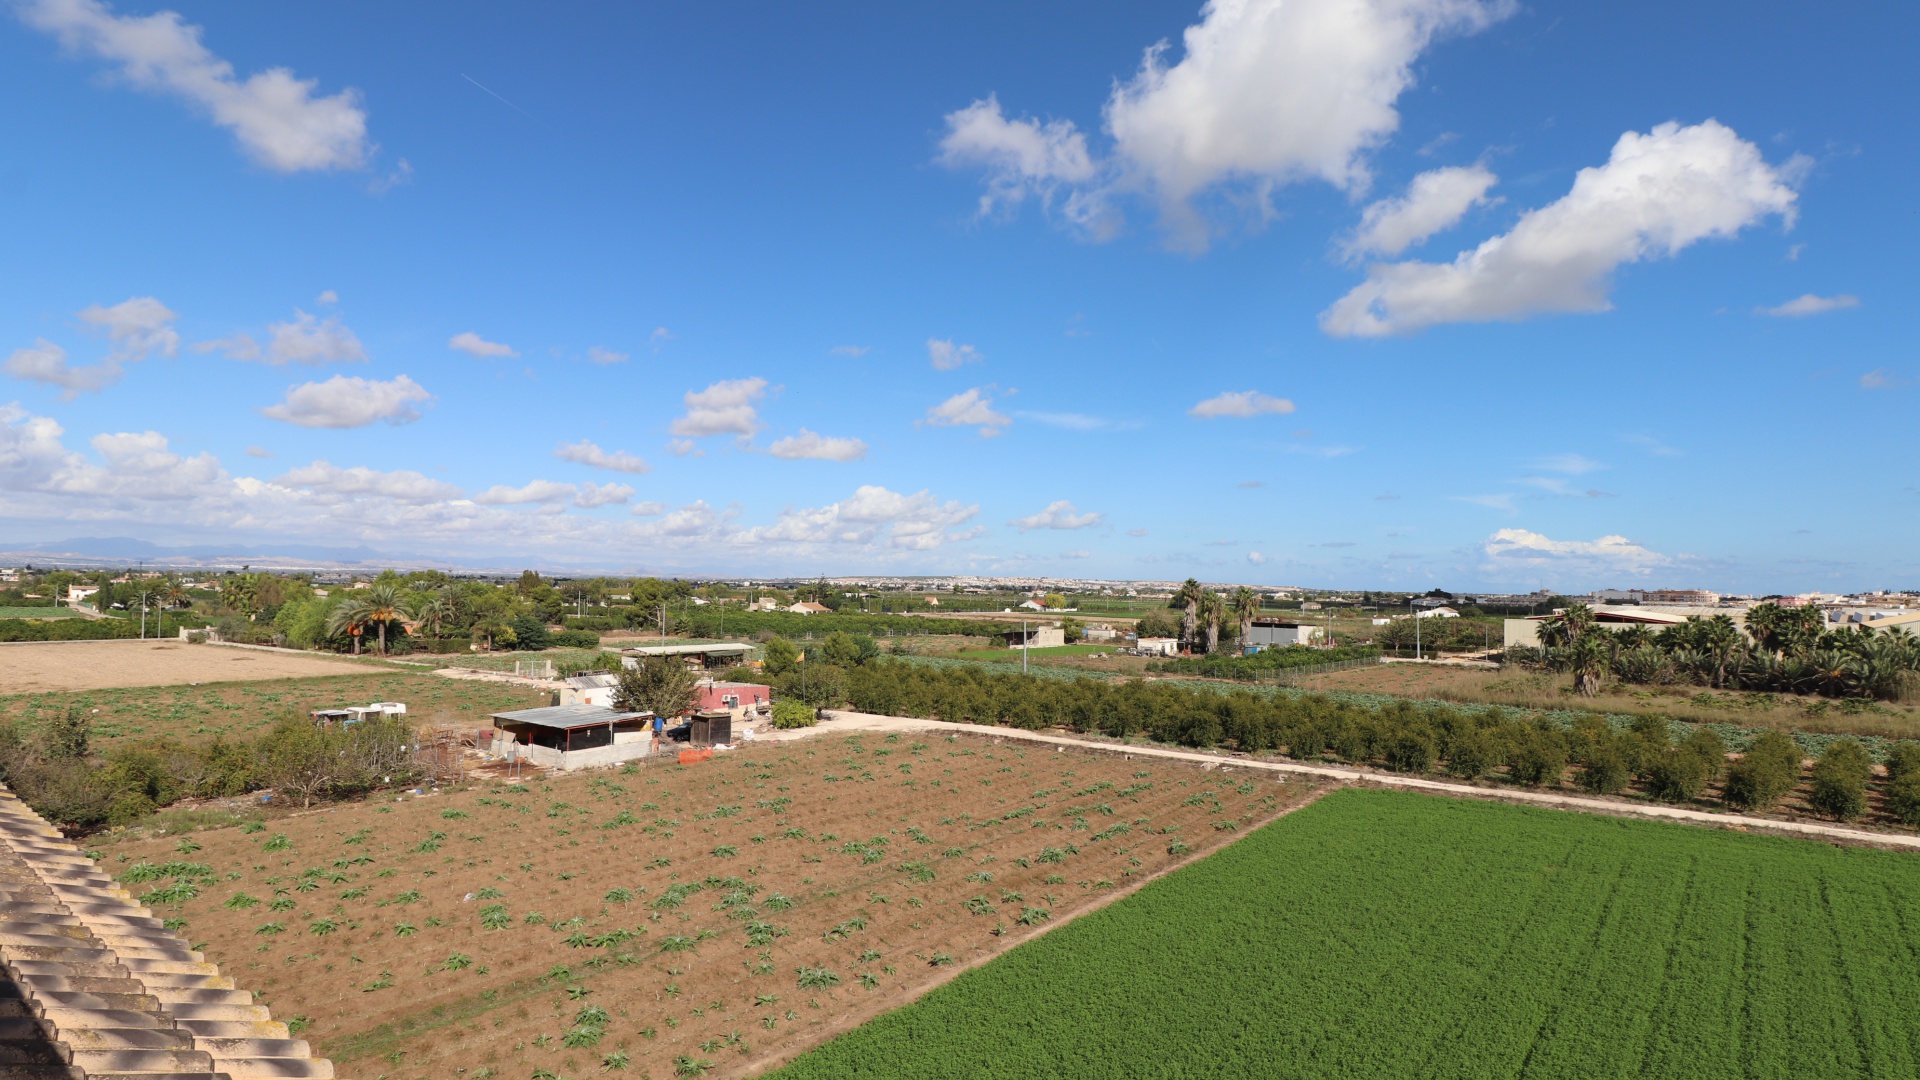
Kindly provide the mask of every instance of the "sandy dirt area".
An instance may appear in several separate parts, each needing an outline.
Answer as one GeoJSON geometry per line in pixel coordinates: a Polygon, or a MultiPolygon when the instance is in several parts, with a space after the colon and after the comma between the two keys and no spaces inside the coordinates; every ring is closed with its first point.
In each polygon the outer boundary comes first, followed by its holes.
{"type": "Polygon", "coordinates": [[[0,645],[0,694],[82,690],[263,680],[367,673],[365,664],[315,655],[304,655],[167,641],[103,641],[12,643],[0,645]]]}

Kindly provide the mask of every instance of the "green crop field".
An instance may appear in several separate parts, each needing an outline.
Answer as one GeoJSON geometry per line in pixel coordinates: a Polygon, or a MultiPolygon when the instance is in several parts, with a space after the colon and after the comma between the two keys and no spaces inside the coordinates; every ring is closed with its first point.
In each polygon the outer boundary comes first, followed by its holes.
{"type": "MultiPolygon", "coordinates": [[[[1038,660],[1053,657],[1102,654],[1113,652],[1116,646],[1108,645],[1077,644],[1053,647],[1038,647],[1024,650],[1031,659],[1038,660]]],[[[1004,648],[964,650],[957,654],[960,658],[993,662],[1006,662],[1019,663],[1023,650],[1004,648]]]]}
{"type": "Polygon", "coordinates": [[[0,606],[0,618],[43,619],[77,618],[78,614],[66,608],[50,607],[16,606],[14,607],[0,606]]]}
{"type": "Polygon", "coordinates": [[[1404,793],[1352,790],[1336,793],[1101,911],[1088,915],[814,1051],[775,1074],[781,1080],[835,1077],[1307,1077],[1693,1077],[1916,1077],[1920,1063],[1920,856],[1404,793]]]}

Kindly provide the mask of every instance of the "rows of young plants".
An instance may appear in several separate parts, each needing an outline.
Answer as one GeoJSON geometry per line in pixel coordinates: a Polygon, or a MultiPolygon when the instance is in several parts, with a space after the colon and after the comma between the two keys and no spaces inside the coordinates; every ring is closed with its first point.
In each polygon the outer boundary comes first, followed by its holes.
{"type": "Polygon", "coordinates": [[[1183,657],[1151,662],[1147,670],[1158,673],[1199,675],[1207,677],[1251,682],[1274,678],[1279,673],[1294,669],[1376,659],[1382,652],[1375,646],[1350,646],[1327,649],[1291,646],[1283,648],[1268,648],[1252,655],[1217,654],[1183,657]]]}
{"type": "Polygon", "coordinates": [[[1164,742],[1375,766],[1411,773],[1443,772],[1460,780],[1490,780],[1534,787],[1574,786],[1597,795],[1637,794],[1681,804],[1712,796],[1737,809],[1767,811],[1802,791],[1808,808],[1839,820],[1855,820],[1874,812],[1895,823],[1920,826],[1920,743],[1867,745],[1852,739],[1821,739],[1809,746],[1782,732],[1761,732],[1733,747],[1717,729],[1653,717],[1611,718],[1586,713],[1568,722],[1497,707],[1468,708],[1394,700],[1370,708],[1320,695],[1206,691],[1178,682],[1048,678],[982,669],[881,660],[849,672],[846,696],[861,711],[1033,729],[1056,726],[1115,737],[1146,736],[1164,742]],[[1876,747],[1888,764],[1884,779],[1874,777],[1873,758],[1876,747]],[[1819,761],[1803,775],[1802,760],[1817,752],[1819,761]],[[1729,750],[1744,751],[1745,758],[1729,766],[1729,750]]]}
{"type": "Polygon", "coordinates": [[[1912,967],[1920,936],[1910,914],[1920,902],[1920,862],[1900,854],[1402,793],[1352,790],[1334,794],[1115,904],[1029,943],[800,1059],[774,1075],[781,1080],[824,1078],[1233,1077],[1509,1076],[1534,1080],[1639,1076],[1851,1078],[1920,1074],[1920,1013],[1912,1008],[1912,967]]]}

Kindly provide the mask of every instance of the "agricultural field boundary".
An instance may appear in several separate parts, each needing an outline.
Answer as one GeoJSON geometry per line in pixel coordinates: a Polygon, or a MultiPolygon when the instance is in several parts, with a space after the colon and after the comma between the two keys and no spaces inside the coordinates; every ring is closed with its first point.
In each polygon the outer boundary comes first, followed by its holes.
{"type": "Polygon", "coordinates": [[[1540,792],[1498,789],[1353,769],[1252,759],[1128,743],[1112,743],[1032,732],[1021,729],[956,723],[835,710],[827,715],[844,726],[891,731],[934,731],[979,736],[1045,745],[1193,763],[1213,768],[1237,768],[1327,778],[1355,784],[1369,784],[1475,798],[1509,801],[1593,813],[1651,818],[1730,828],[1790,833],[1822,839],[1920,851],[1920,836],[1878,832],[1806,822],[1787,821],[1730,813],[1726,814],[1540,792]]]}
{"type": "MultiPolygon", "coordinates": [[[[767,1074],[886,1014],[908,1006],[963,975],[1001,959],[1014,950],[1126,898],[1155,881],[1225,851],[1269,825],[1319,800],[1336,787],[1309,788],[1304,798],[1255,823],[1232,840],[1190,862],[1170,865],[1114,891],[1058,920],[1051,920],[1019,937],[1009,936],[1001,949],[953,967],[902,999],[890,999],[857,1011],[820,1030],[813,1045],[758,1056],[741,1067],[737,1075],[747,1078],[767,1074]]],[[[874,714],[846,714],[865,717],[874,714]]],[[[969,725],[948,725],[965,729],[969,725]]]]}

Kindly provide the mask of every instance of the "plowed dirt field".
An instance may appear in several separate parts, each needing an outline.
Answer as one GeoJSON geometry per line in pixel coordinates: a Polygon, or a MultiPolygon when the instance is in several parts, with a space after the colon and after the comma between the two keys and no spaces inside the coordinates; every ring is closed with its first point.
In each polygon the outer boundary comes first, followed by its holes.
{"type": "Polygon", "coordinates": [[[867,734],[749,747],[691,767],[662,765],[355,805],[275,820],[255,833],[231,829],[107,846],[104,863],[223,965],[354,1077],[572,1078],[610,1068],[626,1076],[747,1075],[902,1003],[961,970],[1172,867],[1189,861],[1316,795],[1315,785],[1240,772],[994,744],[991,738],[867,734]]]}

